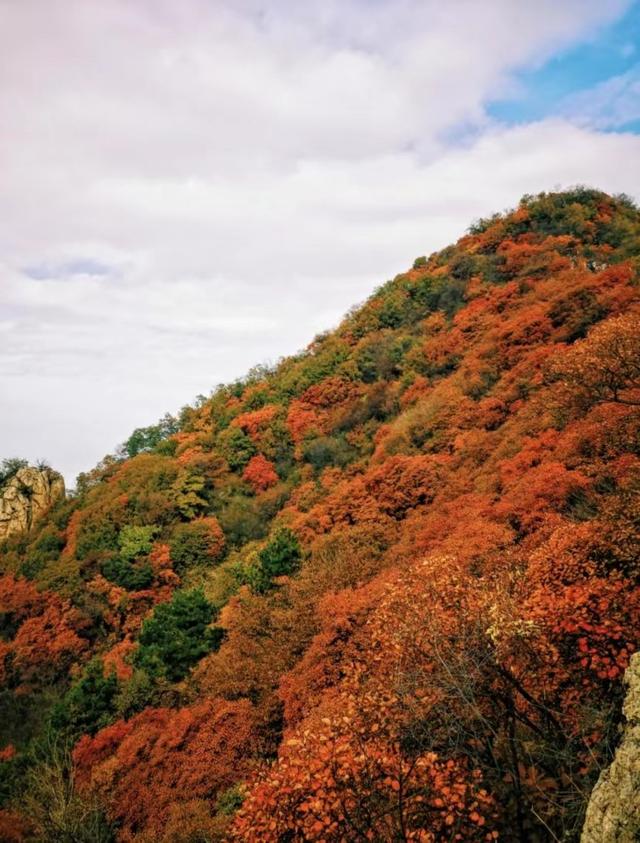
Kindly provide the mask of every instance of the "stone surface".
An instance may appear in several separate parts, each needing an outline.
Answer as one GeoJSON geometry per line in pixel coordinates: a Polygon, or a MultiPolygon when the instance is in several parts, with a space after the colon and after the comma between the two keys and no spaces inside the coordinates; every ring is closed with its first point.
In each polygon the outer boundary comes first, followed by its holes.
{"type": "Polygon", "coordinates": [[[590,798],[580,843],[638,843],[640,839],[640,652],[633,656],[625,675],[627,693],[623,708],[625,723],[621,741],[610,767],[602,772],[590,798]]]}
{"type": "Polygon", "coordinates": [[[0,488],[0,541],[14,533],[28,530],[31,526],[50,505],[65,494],[64,480],[60,474],[48,468],[41,469],[32,467],[26,467],[21,469],[0,488]]]}

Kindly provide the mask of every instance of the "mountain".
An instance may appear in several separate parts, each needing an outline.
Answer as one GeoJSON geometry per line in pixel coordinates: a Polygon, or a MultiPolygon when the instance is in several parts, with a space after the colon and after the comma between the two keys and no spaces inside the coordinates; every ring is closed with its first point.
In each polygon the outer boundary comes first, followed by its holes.
{"type": "Polygon", "coordinates": [[[523,198],[516,210],[476,222],[456,244],[416,261],[299,354],[262,368],[150,427],[135,431],[122,450],[80,478],[75,495],[57,501],[29,531],[9,536],[0,547],[0,839],[75,841],[401,841],[578,841],[590,790],[615,753],[624,691],[622,676],[640,642],[640,213],[628,198],[581,188],[523,198]]]}

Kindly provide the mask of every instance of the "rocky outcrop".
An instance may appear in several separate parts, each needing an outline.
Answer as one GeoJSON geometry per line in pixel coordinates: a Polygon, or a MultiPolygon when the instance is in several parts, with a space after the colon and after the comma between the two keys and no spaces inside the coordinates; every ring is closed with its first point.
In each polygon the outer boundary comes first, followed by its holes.
{"type": "Polygon", "coordinates": [[[623,708],[623,713],[626,721],[621,740],[610,767],[602,773],[592,793],[588,806],[580,843],[637,843],[640,839],[640,652],[634,655],[626,672],[625,679],[628,689],[623,708]]]}
{"type": "Polygon", "coordinates": [[[60,474],[48,468],[25,467],[20,469],[0,487],[0,541],[14,533],[28,530],[38,517],[50,507],[52,503],[65,495],[64,480],[60,474]]]}

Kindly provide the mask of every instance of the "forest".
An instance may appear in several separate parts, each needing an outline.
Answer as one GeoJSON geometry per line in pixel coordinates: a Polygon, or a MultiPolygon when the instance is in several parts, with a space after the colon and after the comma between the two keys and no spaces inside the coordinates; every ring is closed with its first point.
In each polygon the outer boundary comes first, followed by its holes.
{"type": "Polygon", "coordinates": [[[215,390],[178,414],[136,431],[30,528],[0,543],[0,840],[10,843],[182,843],[322,841],[578,842],[590,791],[616,750],[624,691],[622,676],[640,640],[640,212],[630,199],[580,187],[522,198],[516,209],[475,222],[456,244],[414,262],[300,353],[215,390]]]}

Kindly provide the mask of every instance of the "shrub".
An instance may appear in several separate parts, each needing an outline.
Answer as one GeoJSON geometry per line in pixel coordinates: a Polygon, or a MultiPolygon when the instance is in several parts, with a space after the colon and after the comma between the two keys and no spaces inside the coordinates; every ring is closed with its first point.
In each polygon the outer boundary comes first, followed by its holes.
{"type": "Polygon", "coordinates": [[[119,533],[117,528],[111,521],[104,519],[104,520],[91,523],[82,524],[80,528],[77,543],[77,555],[80,560],[107,552],[118,550],[118,537],[119,533]]]}
{"type": "Polygon", "coordinates": [[[76,738],[83,734],[93,734],[110,723],[114,716],[114,699],[119,685],[114,671],[105,676],[102,660],[94,659],[87,665],[82,676],[65,695],[62,701],[55,706],[52,715],[51,721],[54,728],[63,731],[76,738]]]}
{"type": "Polygon", "coordinates": [[[209,652],[220,645],[223,635],[222,628],[209,626],[215,614],[214,607],[205,597],[201,589],[176,591],[170,602],[158,605],[151,617],[144,621],[139,638],[140,645],[134,656],[134,663],[154,676],[164,676],[171,681],[179,681],[185,676],[193,665],[209,652]]]}
{"type": "Polygon", "coordinates": [[[163,704],[163,691],[168,688],[166,680],[164,684],[155,677],[151,677],[145,670],[136,669],[130,678],[119,685],[118,691],[114,699],[114,705],[117,715],[127,720],[147,707],[156,707],[163,704]]]}
{"type": "Polygon", "coordinates": [[[274,485],[278,482],[278,476],[275,470],[274,465],[261,454],[259,454],[251,458],[243,473],[243,479],[250,484],[255,492],[261,492],[274,485]]]}
{"type": "Polygon", "coordinates": [[[586,408],[601,403],[617,403],[630,406],[640,406],[640,317],[632,312],[618,317],[611,318],[593,328],[585,339],[580,340],[553,361],[550,368],[550,375],[565,386],[570,402],[586,408]]]}
{"type": "Polygon", "coordinates": [[[103,576],[110,581],[130,591],[138,591],[146,589],[151,585],[154,576],[152,566],[144,558],[150,553],[157,530],[155,526],[147,526],[127,525],[121,529],[118,537],[119,555],[106,560],[101,567],[103,576]]]}
{"type": "Polygon", "coordinates": [[[175,507],[183,518],[189,520],[196,517],[206,510],[208,505],[207,501],[201,494],[205,488],[206,484],[203,476],[197,473],[183,471],[177,477],[172,489],[175,507]]]}
{"type": "Polygon", "coordinates": [[[124,560],[129,562],[139,557],[148,555],[152,548],[153,540],[157,532],[157,528],[153,526],[136,526],[130,525],[122,528],[119,535],[118,540],[120,551],[120,557],[124,560]]]}
{"type": "Polygon", "coordinates": [[[27,557],[21,565],[19,569],[20,573],[29,579],[35,579],[43,569],[47,563],[57,559],[65,545],[64,535],[52,526],[45,529],[40,535],[35,543],[30,546],[27,552],[27,557]]]}
{"type": "Polygon", "coordinates": [[[294,533],[289,528],[279,528],[269,542],[259,553],[259,558],[262,570],[269,579],[279,576],[288,575],[296,571],[299,567],[302,556],[300,545],[294,533]]]}
{"type": "Polygon", "coordinates": [[[337,466],[342,467],[349,463],[354,457],[355,453],[345,440],[341,438],[324,436],[315,438],[305,443],[303,450],[303,458],[318,470],[320,470],[328,466],[337,466]]]}
{"type": "Polygon", "coordinates": [[[219,448],[232,470],[242,470],[253,456],[256,454],[256,448],[250,437],[239,427],[229,427],[220,434],[219,441],[219,448]]]}
{"type": "Polygon", "coordinates": [[[359,377],[366,383],[372,383],[379,380],[387,381],[395,379],[401,375],[403,359],[411,344],[411,339],[406,337],[399,338],[391,334],[375,333],[361,342],[355,354],[355,360],[359,377]]]}
{"type": "Polygon", "coordinates": [[[140,453],[147,452],[156,449],[168,437],[178,432],[179,426],[179,421],[168,412],[157,424],[146,427],[136,429],[125,443],[121,446],[121,451],[129,457],[133,457],[140,453]]]}
{"type": "Polygon", "coordinates": [[[150,564],[146,562],[133,564],[119,557],[115,557],[104,562],[101,569],[104,577],[111,582],[122,587],[130,591],[139,591],[149,588],[153,580],[153,570],[150,564]]]}
{"type": "Polygon", "coordinates": [[[28,466],[27,460],[19,458],[5,458],[0,463],[0,486],[1,486],[10,480],[19,470],[28,466]]]}
{"type": "Polygon", "coordinates": [[[197,565],[210,565],[220,560],[224,551],[225,541],[223,532],[217,519],[212,516],[179,525],[175,530],[170,542],[170,554],[176,572],[180,574],[197,565]]]}
{"type": "Polygon", "coordinates": [[[244,496],[234,495],[225,502],[218,512],[218,517],[229,545],[238,547],[249,541],[263,538],[268,533],[268,519],[270,514],[264,512],[259,503],[259,499],[244,496]]]}

